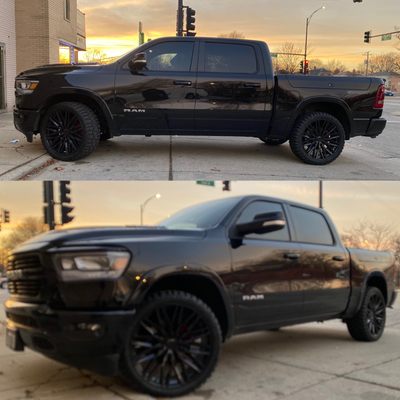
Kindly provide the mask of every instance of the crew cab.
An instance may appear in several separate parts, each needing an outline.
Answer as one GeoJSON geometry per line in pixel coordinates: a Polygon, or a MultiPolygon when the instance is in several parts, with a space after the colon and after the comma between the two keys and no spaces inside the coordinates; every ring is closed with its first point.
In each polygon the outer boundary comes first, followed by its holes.
{"type": "Polygon", "coordinates": [[[40,134],[44,146],[50,155],[58,160],[75,161],[90,155],[101,141],[122,135],[200,135],[259,138],[268,145],[280,145],[288,141],[294,154],[303,162],[316,165],[326,165],[337,159],[342,152],[346,141],[356,136],[376,137],[382,133],[387,122],[382,117],[385,94],[384,80],[371,77],[323,77],[299,75],[275,75],[268,46],[260,41],[214,38],[174,37],[158,39],[144,45],[109,65],[49,65],[23,72],[16,79],[16,106],[14,114],[15,125],[31,142],[34,135],[40,134]]]}
{"type": "Polygon", "coordinates": [[[26,346],[47,356],[74,366],[110,375],[120,374],[143,390],[155,396],[179,396],[196,389],[210,376],[217,362],[221,344],[233,335],[315,321],[343,319],[353,339],[370,342],[378,340],[384,332],[386,311],[395,301],[396,266],[393,254],[345,248],[330,218],[323,210],[282,200],[257,196],[227,198],[194,206],[180,212],[154,227],[125,227],[63,230],[46,233],[27,242],[15,250],[8,263],[7,273],[10,296],[5,305],[7,320],[7,345],[15,351],[23,351],[26,346]]]}

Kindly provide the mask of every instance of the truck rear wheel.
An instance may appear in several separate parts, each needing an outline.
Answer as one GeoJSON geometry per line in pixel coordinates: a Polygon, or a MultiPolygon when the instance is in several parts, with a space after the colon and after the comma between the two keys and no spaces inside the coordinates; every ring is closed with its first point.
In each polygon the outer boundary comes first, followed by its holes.
{"type": "Polygon", "coordinates": [[[384,297],[381,291],[375,287],[369,287],[366,293],[361,307],[357,314],[351,319],[346,321],[349,333],[355,340],[360,341],[372,342],[379,340],[383,333],[385,328],[386,316],[386,305],[384,297]]]}
{"type": "Polygon", "coordinates": [[[101,134],[100,125],[97,116],[90,108],[83,104],[74,102],[64,102],[55,105],[50,108],[42,121],[41,130],[41,139],[44,146],[47,151],[53,158],[63,161],[74,161],[82,159],[94,152],[99,143],[101,134]]]}
{"type": "Polygon", "coordinates": [[[174,291],[156,293],[139,309],[128,335],[124,353],[122,357],[122,373],[124,378],[138,388],[154,396],[165,396],[172,397],[184,395],[196,389],[204,383],[212,373],[216,365],[218,359],[222,337],[219,324],[212,310],[201,300],[185,292],[174,291]]]}
{"type": "Polygon", "coordinates": [[[303,116],[296,125],[292,133],[290,140],[290,145],[294,154],[305,163],[313,165],[326,165],[333,162],[339,157],[343,150],[345,142],[345,129],[339,120],[330,114],[321,112],[314,112],[303,116]]]}

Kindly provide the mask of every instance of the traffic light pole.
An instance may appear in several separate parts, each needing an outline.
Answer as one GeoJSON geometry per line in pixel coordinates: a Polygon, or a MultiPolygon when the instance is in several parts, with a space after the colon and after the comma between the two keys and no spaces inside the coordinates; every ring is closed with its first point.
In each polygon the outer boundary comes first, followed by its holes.
{"type": "Polygon", "coordinates": [[[49,226],[49,230],[55,230],[56,225],[55,223],[55,219],[54,204],[55,206],[54,197],[54,185],[52,181],[47,181],[43,183],[44,187],[44,201],[46,205],[45,206],[44,211],[45,223],[49,226]]]}
{"type": "Polygon", "coordinates": [[[184,9],[183,0],[178,0],[177,22],[177,36],[179,37],[183,37],[184,29],[184,9]]]}

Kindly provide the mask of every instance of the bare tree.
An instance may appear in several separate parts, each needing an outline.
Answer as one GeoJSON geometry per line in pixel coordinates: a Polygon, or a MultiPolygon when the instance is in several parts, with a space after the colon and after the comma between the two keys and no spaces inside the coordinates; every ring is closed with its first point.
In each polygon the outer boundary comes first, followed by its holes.
{"type": "Polygon", "coordinates": [[[346,71],[348,69],[347,68],[340,60],[332,59],[330,60],[329,60],[324,64],[324,68],[325,68],[329,71],[334,75],[337,75],[342,73],[346,71]]]}
{"type": "Polygon", "coordinates": [[[373,56],[370,59],[370,69],[371,73],[387,72],[392,73],[400,73],[400,55],[396,53],[392,52],[373,56]]]}
{"type": "Polygon", "coordinates": [[[95,48],[90,48],[84,53],[83,58],[84,62],[93,63],[100,63],[100,64],[107,60],[108,60],[107,56],[101,49],[95,48]]]}
{"type": "Polygon", "coordinates": [[[221,38],[225,38],[240,39],[245,39],[245,34],[241,32],[239,32],[235,30],[235,31],[226,34],[222,34],[218,36],[221,38]]]}
{"type": "Polygon", "coordinates": [[[26,241],[39,234],[47,231],[47,227],[40,218],[28,217],[20,223],[8,234],[0,241],[0,264],[6,265],[7,261],[8,254],[16,247],[26,241]]]}
{"type": "Polygon", "coordinates": [[[299,71],[300,67],[300,63],[304,58],[300,55],[296,54],[302,54],[302,50],[293,43],[289,42],[285,42],[282,46],[278,51],[278,56],[274,63],[276,71],[283,73],[294,73],[299,71]]]}
{"type": "Polygon", "coordinates": [[[396,235],[392,226],[383,224],[375,223],[367,221],[361,221],[343,234],[342,239],[347,247],[351,247],[364,248],[374,250],[389,250],[393,251],[395,246],[394,244],[396,235]]]}

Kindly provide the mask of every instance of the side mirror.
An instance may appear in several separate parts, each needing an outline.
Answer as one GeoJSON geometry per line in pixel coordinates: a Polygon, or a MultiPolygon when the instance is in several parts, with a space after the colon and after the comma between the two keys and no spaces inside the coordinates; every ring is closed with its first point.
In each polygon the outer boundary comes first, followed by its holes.
{"type": "Polygon", "coordinates": [[[129,63],[128,65],[131,71],[137,73],[145,69],[147,65],[146,54],[144,53],[137,53],[129,63]]]}
{"type": "Polygon", "coordinates": [[[242,237],[246,235],[254,233],[257,234],[262,234],[269,233],[281,230],[286,226],[286,223],[282,212],[271,212],[273,213],[260,214],[256,216],[252,222],[241,224],[236,225],[236,233],[242,237]]]}

